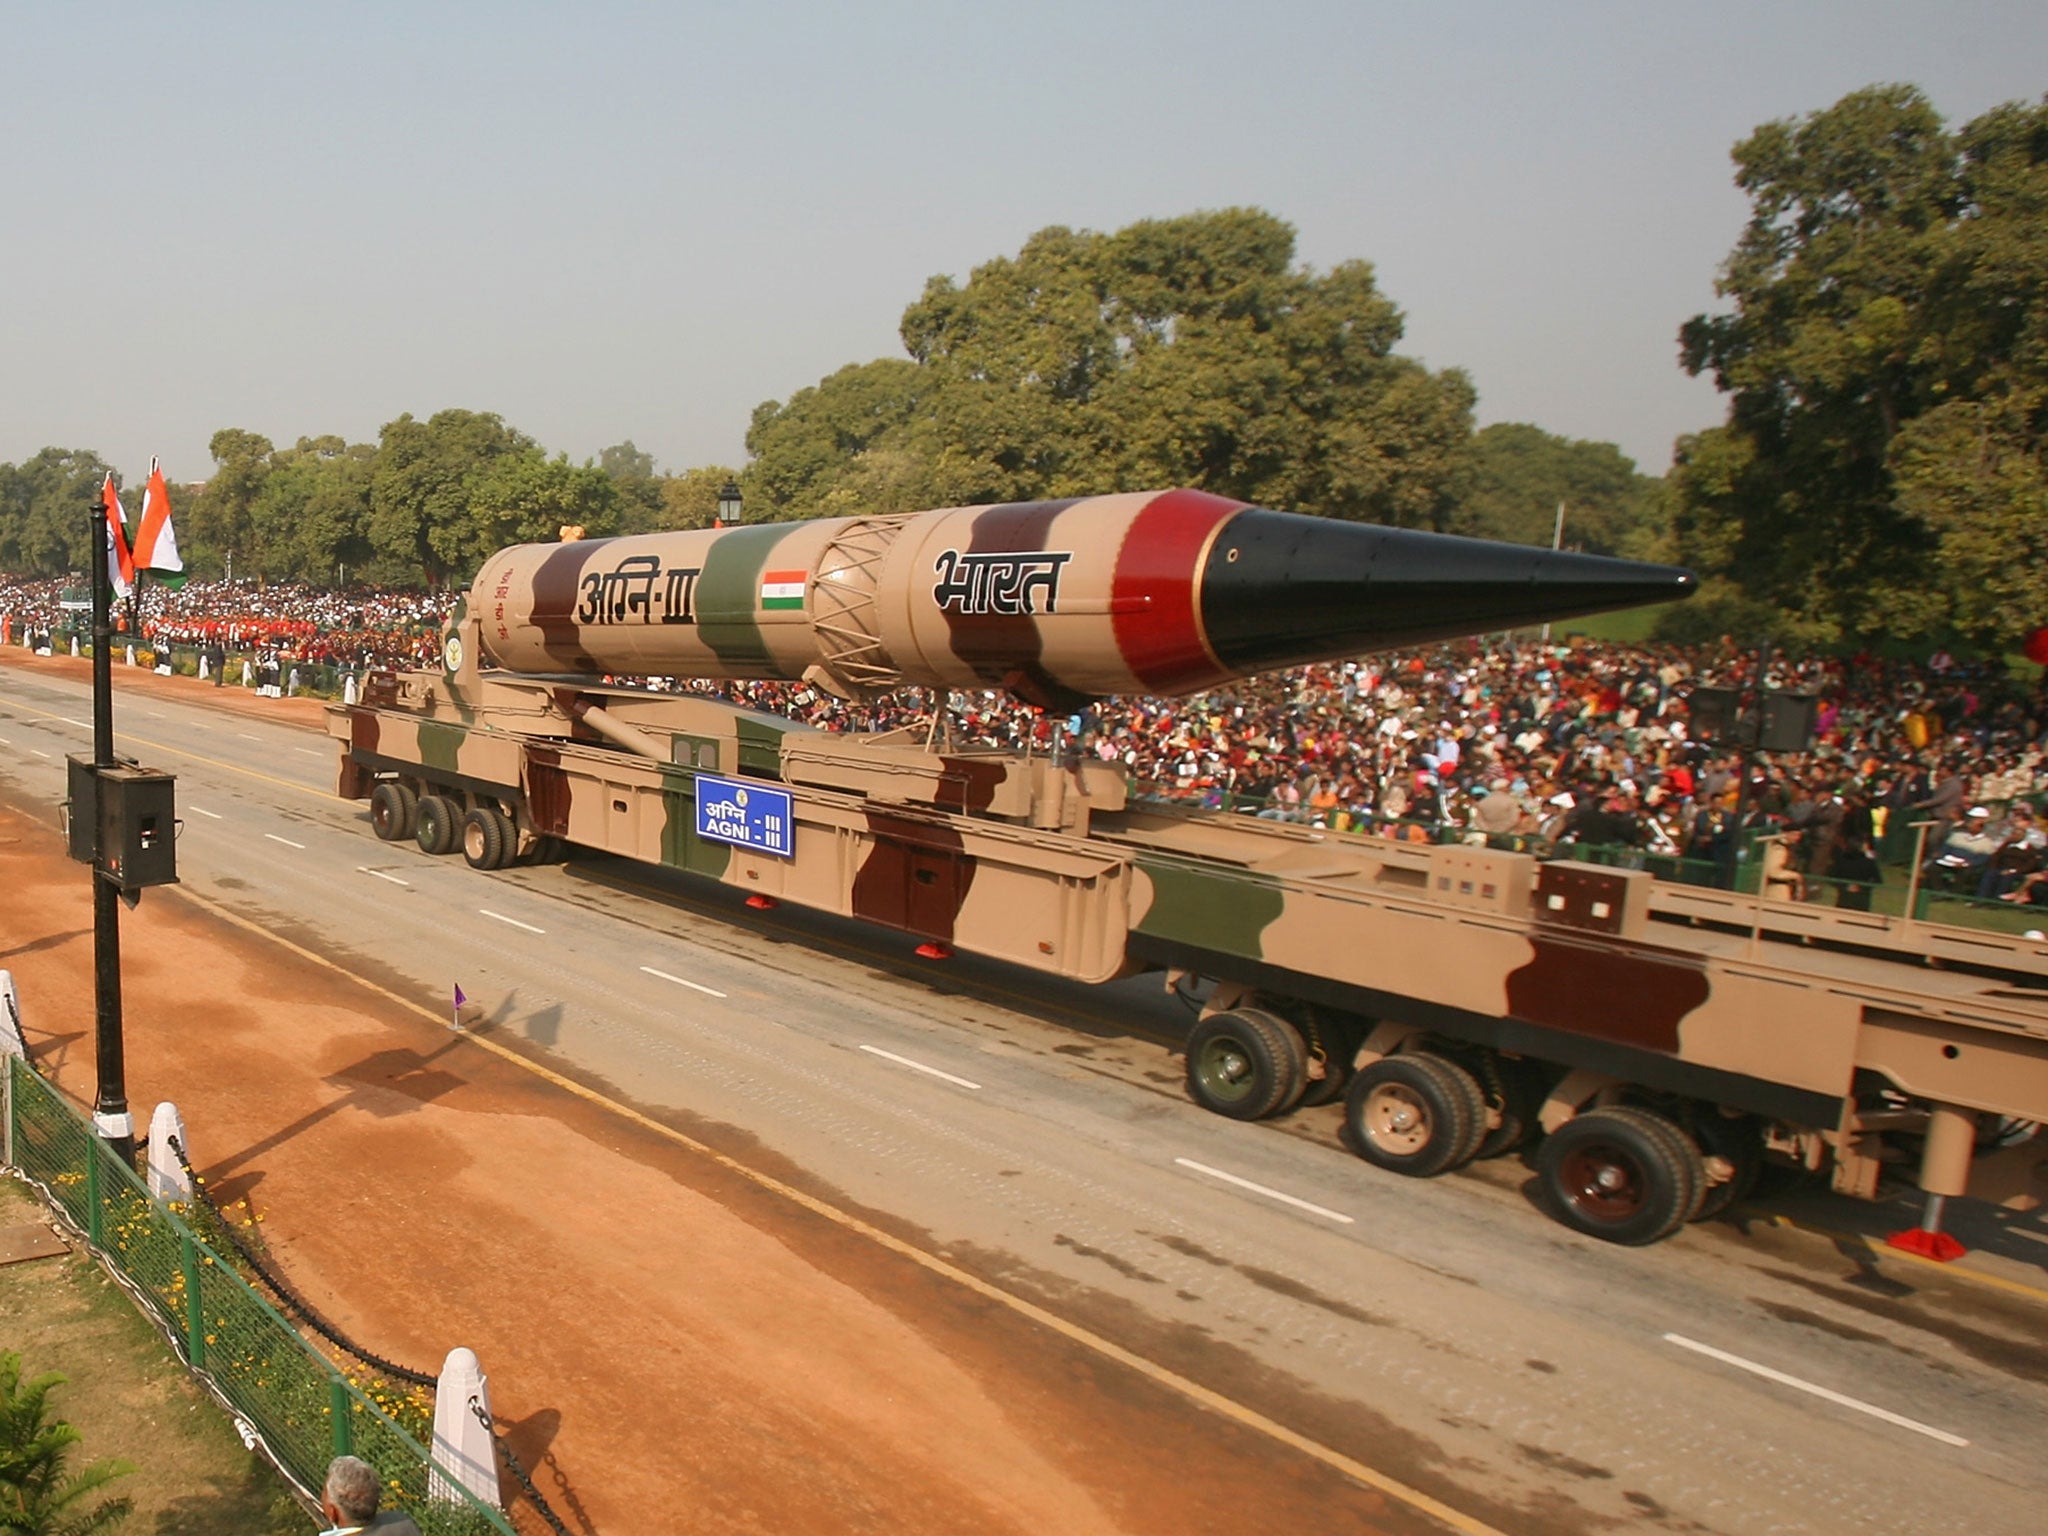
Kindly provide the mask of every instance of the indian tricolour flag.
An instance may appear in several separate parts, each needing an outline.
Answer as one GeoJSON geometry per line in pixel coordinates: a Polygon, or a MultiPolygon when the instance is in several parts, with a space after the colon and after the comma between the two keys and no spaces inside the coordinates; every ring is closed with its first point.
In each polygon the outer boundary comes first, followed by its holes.
{"type": "Polygon", "coordinates": [[[807,574],[804,570],[764,571],[760,591],[761,608],[765,611],[801,609],[803,602],[807,574]]]}

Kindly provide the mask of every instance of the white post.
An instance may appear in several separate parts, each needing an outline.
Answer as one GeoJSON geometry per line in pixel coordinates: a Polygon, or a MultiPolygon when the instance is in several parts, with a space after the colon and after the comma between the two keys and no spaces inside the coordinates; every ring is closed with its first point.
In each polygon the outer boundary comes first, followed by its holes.
{"type": "Polygon", "coordinates": [[[136,665],[136,657],[134,645],[130,644],[125,647],[126,665],[131,668],[136,665]]]}
{"type": "Polygon", "coordinates": [[[174,1137],[180,1147],[189,1149],[190,1145],[182,1118],[174,1103],[165,1100],[157,1105],[149,1125],[147,1184],[151,1198],[168,1202],[188,1203],[193,1199],[194,1191],[183,1164],[170,1144],[174,1137]]]}
{"type": "Polygon", "coordinates": [[[18,993],[11,971],[0,968],[0,1166],[15,1167],[13,1096],[13,1072],[8,1058],[25,1055],[25,1039],[21,1029],[18,993]]]}
{"type": "Polygon", "coordinates": [[[210,672],[207,654],[202,650],[199,654],[197,675],[199,680],[204,681],[209,678],[210,672]]]}
{"type": "Polygon", "coordinates": [[[70,640],[70,655],[75,658],[80,657],[80,643],[75,633],[70,640]]]}
{"type": "MultiPolygon", "coordinates": [[[[1561,550],[1562,533],[1565,517],[1566,502],[1561,499],[1557,506],[1552,547],[1554,551],[1561,550]]],[[[1541,636],[1541,643],[1547,645],[1551,638],[1551,625],[1547,620],[1542,627],[1541,636]]]]}
{"type": "Polygon", "coordinates": [[[355,705],[358,699],[356,680],[352,672],[345,676],[343,701],[344,705],[355,705]]]}
{"type": "Polygon", "coordinates": [[[488,1386],[476,1354],[466,1347],[450,1350],[437,1381],[428,1498],[446,1502],[461,1502],[454,1488],[457,1483],[493,1508],[503,1509],[493,1435],[475,1409],[489,1413],[488,1386]]]}
{"type": "Polygon", "coordinates": [[[11,1056],[26,1056],[25,1037],[22,1030],[18,989],[10,970],[0,969],[0,1058],[11,1056]]]}

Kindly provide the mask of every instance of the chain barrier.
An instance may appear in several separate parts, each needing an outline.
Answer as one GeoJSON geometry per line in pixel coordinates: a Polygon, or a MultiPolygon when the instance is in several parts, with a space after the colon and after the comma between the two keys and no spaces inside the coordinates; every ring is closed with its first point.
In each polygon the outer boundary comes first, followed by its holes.
{"type": "Polygon", "coordinates": [[[235,1233],[227,1217],[218,1209],[190,1163],[177,1136],[167,1140],[195,1194],[217,1219],[221,1233],[236,1253],[294,1315],[346,1354],[394,1379],[414,1385],[435,1387],[438,1378],[383,1359],[353,1343],[280,1277],[235,1233]]]}
{"type": "Polygon", "coordinates": [[[23,1059],[33,1065],[33,1060],[25,1036],[14,992],[10,989],[0,994],[4,997],[7,1020],[12,1036],[23,1059]]]}
{"type": "MultiPolygon", "coordinates": [[[[529,1502],[557,1536],[574,1536],[555,1513],[505,1439],[498,1432],[493,1417],[477,1397],[472,1396],[466,1405],[486,1430],[499,1456],[521,1485],[529,1502]]],[[[557,1465],[555,1469],[556,1481],[572,1504],[577,1503],[568,1489],[566,1477],[557,1465]]],[[[592,1528],[578,1505],[577,1512],[587,1532],[592,1528]]]]}

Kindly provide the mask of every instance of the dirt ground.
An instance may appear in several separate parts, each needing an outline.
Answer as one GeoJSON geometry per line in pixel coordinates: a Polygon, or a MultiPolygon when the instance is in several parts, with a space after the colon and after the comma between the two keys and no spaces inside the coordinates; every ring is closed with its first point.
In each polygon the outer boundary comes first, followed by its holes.
{"type": "MultiPolygon", "coordinates": [[[[123,920],[128,1089],[139,1128],[158,1099],[174,1100],[187,1121],[195,1164],[223,1200],[249,1199],[282,1272],[368,1350],[431,1372],[458,1344],[478,1351],[500,1424],[570,1529],[585,1532],[1161,1533],[1440,1530],[1401,1504],[734,1171],[731,1166],[535,1075],[339,972],[232,924],[174,888],[151,892],[123,920]]],[[[80,1103],[93,1097],[90,891],[80,867],[65,859],[49,816],[0,806],[0,964],[16,973],[34,1057],[80,1103]]],[[[313,726],[321,706],[203,687],[207,702],[313,726]]],[[[203,684],[116,669],[117,689],[200,694],[203,684]]],[[[739,1149],[743,1161],[817,1191],[818,1179],[739,1149]]],[[[53,657],[31,665],[84,672],[85,664],[53,657]]],[[[694,1125],[689,1134],[722,1146],[719,1128],[694,1125]]]]}

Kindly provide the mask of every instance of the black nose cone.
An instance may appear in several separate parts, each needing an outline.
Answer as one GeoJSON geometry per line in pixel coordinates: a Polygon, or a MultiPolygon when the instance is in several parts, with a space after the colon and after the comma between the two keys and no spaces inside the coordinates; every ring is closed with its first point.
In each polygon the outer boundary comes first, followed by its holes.
{"type": "Polygon", "coordinates": [[[1205,564],[1200,609],[1210,648],[1229,669],[1249,673],[1457,636],[1499,631],[1581,615],[1689,597],[1697,584],[1692,574],[1679,568],[1283,513],[1255,507],[1240,512],[1222,526],[1205,564]]]}

